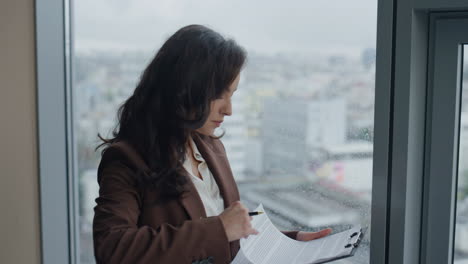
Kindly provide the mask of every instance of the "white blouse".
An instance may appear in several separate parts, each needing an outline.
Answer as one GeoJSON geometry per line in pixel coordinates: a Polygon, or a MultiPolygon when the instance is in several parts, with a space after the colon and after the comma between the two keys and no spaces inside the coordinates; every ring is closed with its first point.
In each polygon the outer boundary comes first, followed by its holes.
{"type": "Polygon", "coordinates": [[[222,197],[221,197],[219,188],[213,176],[208,167],[206,162],[203,158],[193,140],[194,139],[190,139],[190,143],[193,151],[194,157],[199,162],[198,169],[203,179],[200,179],[192,170],[192,168],[188,153],[187,154],[185,161],[183,165],[186,171],[189,172],[192,181],[201,199],[204,206],[207,217],[220,215],[224,210],[224,202],[222,197]]]}

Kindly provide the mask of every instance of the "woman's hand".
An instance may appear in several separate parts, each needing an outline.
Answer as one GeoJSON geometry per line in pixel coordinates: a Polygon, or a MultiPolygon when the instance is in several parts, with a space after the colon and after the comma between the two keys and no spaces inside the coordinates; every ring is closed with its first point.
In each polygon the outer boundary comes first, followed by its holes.
{"type": "Polygon", "coordinates": [[[317,232],[306,232],[300,231],[297,233],[296,240],[301,241],[308,241],[321,238],[326,236],[330,234],[332,231],[331,227],[317,232]]]}
{"type": "Polygon", "coordinates": [[[241,238],[245,238],[253,234],[258,234],[258,231],[252,228],[251,221],[252,217],[248,215],[248,209],[238,201],[236,201],[223,211],[219,216],[222,222],[226,232],[229,242],[237,240],[241,238]]]}

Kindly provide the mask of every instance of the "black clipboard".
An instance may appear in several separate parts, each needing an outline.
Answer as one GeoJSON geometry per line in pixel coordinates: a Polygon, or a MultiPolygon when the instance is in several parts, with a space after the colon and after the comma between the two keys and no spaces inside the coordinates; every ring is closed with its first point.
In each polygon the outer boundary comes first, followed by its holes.
{"type": "Polygon", "coordinates": [[[348,255],[332,258],[317,262],[313,262],[312,264],[320,264],[338,260],[354,256],[355,252],[357,251],[358,247],[363,239],[364,236],[367,231],[367,227],[362,228],[362,226],[359,233],[356,232],[350,235],[350,237],[351,241],[347,241],[349,242],[344,245],[344,247],[353,247],[352,251],[348,255]],[[356,237],[354,236],[358,237],[353,240],[352,238],[356,237]]]}

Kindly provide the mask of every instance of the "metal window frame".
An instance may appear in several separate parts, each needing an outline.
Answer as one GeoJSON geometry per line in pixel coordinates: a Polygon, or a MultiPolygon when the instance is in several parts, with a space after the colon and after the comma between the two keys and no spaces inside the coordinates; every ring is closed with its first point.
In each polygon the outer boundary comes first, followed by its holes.
{"type": "Polygon", "coordinates": [[[77,179],[73,179],[73,149],[72,108],[70,79],[71,75],[71,36],[70,24],[67,18],[69,10],[69,0],[35,0],[36,74],[37,90],[38,148],[41,240],[42,263],[77,263],[77,232],[77,210],[75,200],[77,196],[77,179]]]}
{"type": "MultiPolygon", "coordinates": [[[[394,14],[392,23],[389,15],[379,15],[378,19],[381,23],[393,24],[392,31],[388,30],[388,26],[379,25],[378,30],[376,81],[375,134],[374,153],[372,227],[371,234],[371,263],[425,263],[426,241],[430,229],[425,228],[427,213],[425,206],[425,199],[428,194],[426,186],[428,182],[426,167],[430,164],[426,154],[430,147],[427,140],[431,135],[427,125],[430,121],[425,113],[431,111],[432,106],[426,99],[431,96],[431,90],[427,91],[428,63],[431,59],[429,36],[430,36],[431,17],[434,12],[448,16],[453,15],[455,11],[468,11],[467,1],[443,0],[394,0],[392,6],[384,1],[379,1],[379,8],[394,8],[394,14]],[[387,42],[383,41],[387,34],[387,42]],[[384,53],[379,58],[379,52],[384,53]]],[[[432,253],[436,255],[441,252],[442,248],[432,248],[432,253]]]]}
{"type": "Polygon", "coordinates": [[[423,231],[421,257],[424,263],[453,263],[456,202],[460,128],[462,80],[461,76],[463,64],[463,44],[468,42],[466,31],[468,27],[468,12],[462,13],[432,13],[430,19],[430,42],[428,88],[430,96],[428,97],[427,128],[427,143],[425,177],[426,181],[425,188],[423,231]]]}

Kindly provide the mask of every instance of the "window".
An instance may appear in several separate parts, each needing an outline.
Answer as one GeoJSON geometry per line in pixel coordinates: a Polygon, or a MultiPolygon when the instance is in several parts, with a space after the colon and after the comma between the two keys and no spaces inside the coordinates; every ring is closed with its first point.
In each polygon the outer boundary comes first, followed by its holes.
{"type": "Polygon", "coordinates": [[[430,109],[427,114],[428,118],[427,166],[426,170],[425,209],[426,216],[425,225],[427,232],[424,238],[425,246],[423,257],[428,264],[437,263],[451,263],[462,264],[468,262],[466,239],[466,211],[466,134],[466,95],[463,88],[466,81],[463,69],[464,60],[463,53],[465,45],[468,41],[466,34],[462,34],[468,25],[467,14],[455,14],[450,15],[444,14],[436,14],[432,16],[433,25],[431,34],[433,56],[428,67],[433,74],[429,76],[429,101],[430,109]]]}
{"type": "Polygon", "coordinates": [[[464,49],[463,75],[461,75],[462,80],[462,100],[461,109],[460,130],[459,153],[458,171],[457,192],[456,220],[455,233],[454,257],[455,261],[454,263],[468,263],[468,159],[467,138],[468,128],[468,118],[467,114],[468,108],[468,76],[467,65],[468,67],[467,45],[464,45],[463,51],[464,49]]]}
{"type": "MultiPolygon", "coordinates": [[[[75,131],[79,188],[79,215],[80,263],[93,263],[92,238],[92,223],[94,200],[97,194],[96,170],[100,155],[93,150],[97,143],[97,133],[108,136],[115,125],[116,109],[132,92],[140,74],[155,52],[167,37],[181,27],[190,23],[205,24],[226,35],[233,37],[248,50],[248,62],[242,74],[238,90],[233,98],[233,115],[223,125],[226,132],[223,142],[244,203],[252,209],[262,202],[278,228],[286,230],[315,230],[331,227],[337,232],[353,225],[369,226],[371,201],[375,71],[376,16],[377,0],[360,0],[351,4],[345,1],[297,1],[291,6],[282,1],[229,2],[209,1],[118,2],[104,1],[77,1],[73,7],[74,26],[73,89],[75,108],[75,131]],[[350,23],[350,10],[356,14],[350,23]]],[[[356,257],[341,263],[369,263],[369,231],[356,257]]]]}

